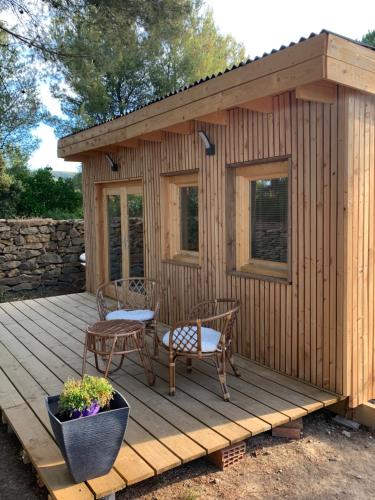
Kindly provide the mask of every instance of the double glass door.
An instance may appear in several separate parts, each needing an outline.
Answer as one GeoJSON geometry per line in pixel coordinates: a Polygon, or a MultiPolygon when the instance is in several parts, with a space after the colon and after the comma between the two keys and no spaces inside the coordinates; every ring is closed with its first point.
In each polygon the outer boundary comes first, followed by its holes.
{"type": "Polygon", "coordinates": [[[104,227],[102,233],[104,241],[99,241],[99,250],[102,254],[102,262],[104,266],[104,273],[105,282],[130,277],[144,277],[144,247],[143,214],[143,196],[142,185],[130,183],[106,187],[103,187],[101,204],[102,210],[101,220],[104,227]]]}

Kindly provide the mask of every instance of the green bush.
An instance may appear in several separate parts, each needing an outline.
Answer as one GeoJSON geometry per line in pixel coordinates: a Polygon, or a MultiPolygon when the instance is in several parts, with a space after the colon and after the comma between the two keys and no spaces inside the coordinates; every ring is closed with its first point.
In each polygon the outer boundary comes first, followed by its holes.
{"type": "Polygon", "coordinates": [[[109,404],[113,397],[114,389],[106,378],[84,375],[83,379],[69,379],[65,382],[64,387],[59,399],[59,411],[70,416],[76,411],[81,412],[89,408],[93,403],[97,402],[102,409],[109,406],[109,404]]]}

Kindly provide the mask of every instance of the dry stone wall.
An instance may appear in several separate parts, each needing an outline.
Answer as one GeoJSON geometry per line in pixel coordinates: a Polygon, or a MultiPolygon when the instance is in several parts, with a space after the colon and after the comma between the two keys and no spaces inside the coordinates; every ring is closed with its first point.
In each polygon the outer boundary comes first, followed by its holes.
{"type": "Polygon", "coordinates": [[[0,219],[0,294],[5,292],[14,293],[47,288],[56,291],[81,291],[85,284],[85,271],[79,260],[79,256],[84,252],[84,226],[82,220],[23,219],[12,220],[0,219]]]}

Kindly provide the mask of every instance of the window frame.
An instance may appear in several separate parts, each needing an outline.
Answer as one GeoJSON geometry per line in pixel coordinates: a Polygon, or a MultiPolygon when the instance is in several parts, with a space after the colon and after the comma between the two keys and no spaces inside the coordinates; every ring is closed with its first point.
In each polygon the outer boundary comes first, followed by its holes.
{"type": "Polygon", "coordinates": [[[289,161],[284,159],[238,166],[234,167],[235,175],[234,185],[235,207],[235,271],[258,276],[266,276],[290,281],[291,217],[291,182],[289,161]],[[288,177],[288,234],[287,239],[288,243],[287,258],[287,263],[251,258],[251,206],[250,199],[251,195],[250,182],[263,179],[272,179],[282,177],[288,177]]]}
{"type": "Polygon", "coordinates": [[[173,261],[177,263],[183,263],[195,265],[199,265],[200,259],[201,233],[200,207],[201,203],[198,179],[198,171],[190,172],[162,176],[161,179],[162,235],[162,255],[164,260],[173,261]],[[180,195],[180,189],[186,187],[198,187],[198,251],[183,250],[181,247],[181,218],[180,195]]]}

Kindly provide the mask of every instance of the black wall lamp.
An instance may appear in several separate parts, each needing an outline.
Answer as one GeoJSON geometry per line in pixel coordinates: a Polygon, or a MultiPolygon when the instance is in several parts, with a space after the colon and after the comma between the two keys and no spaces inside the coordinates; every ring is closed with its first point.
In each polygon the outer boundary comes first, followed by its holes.
{"type": "Polygon", "coordinates": [[[111,167],[111,169],[113,172],[117,172],[119,170],[119,166],[118,165],[112,158],[108,153],[105,153],[105,156],[107,160],[111,167]]]}
{"type": "Polygon", "coordinates": [[[210,141],[208,137],[204,131],[201,130],[197,132],[202,141],[205,147],[206,153],[206,155],[215,155],[215,145],[212,143],[210,141]]]}

